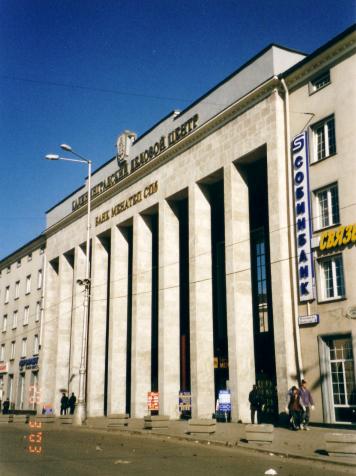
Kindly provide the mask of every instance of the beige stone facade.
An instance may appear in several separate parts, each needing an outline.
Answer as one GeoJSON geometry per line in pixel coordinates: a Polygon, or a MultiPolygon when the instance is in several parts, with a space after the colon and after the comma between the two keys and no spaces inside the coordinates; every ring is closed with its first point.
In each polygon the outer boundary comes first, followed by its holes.
{"type": "MultiPolygon", "coordinates": [[[[133,417],[142,417],[148,413],[147,400],[149,391],[159,392],[159,413],[179,419],[179,392],[191,393],[191,415],[198,418],[212,418],[220,390],[230,390],[232,420],[248,422],[250,418],[249,392],[257,381],[264,398],[269,422],[284,411],[287,390],[305,376],[313,392],[317,409],[311,417],[317,421],[337,421],[353,409],[351,400],[346,402],[340,414],[335,409],[332,369],[341,367],[350,387],[355,378],[353,360],[349,358],[339,364],[327,358],[338,337],[346,337],[348,357],[356,354],[354,321],[349,317],[356,302],[354,286],[355,245],[353,241],[331,253],[343,256],[341,261],[319,263],[324,254],[319,251],[318,236],[331,225],[314,228],[325,200],[335,200],[335,189],[319,195],[321,188],[337,182],[339,217],[334,226],[355,224],[352,190],[355,110],[355,82],[350,79],[355,70],[355,30],[351,29],[309,57],[275,46],[267,48],[225,81],[181,113],[174,112],[133,142],[124,163],[112,158],[92,175],[90,306],[89,310],[86,385],[87,414],[92,417],[127,412],[133,417]],[[313,255],[316,273],[316,298],[303,305],[299,302],[294,219],[293,183],[290,144],[293,137],[305,129],[310,136],[310,155],[321,144],[320,120],[331,117],[334,121],[323,126],[338,149],[328,142],[326,159],[313,160],[309,168],[313,223],[313,255]],[[329,272],[339,294],[336,299],[322,298],[320,293],[334,292],[324,287],[329,272]],[[318,314],[321,322],[309,326],[301,325],[299,317],[318,314]],[[319,74],[330,70],[331,81],[315,82],[319,74]]],[[[84,312],[83,287],[77,282],[85,273],[86,199],[84,187],[47,212],[46,249],[46,286],[40,373],[41,405],[49,404],[59,414],[61,391],[79,393],[79,373],[84,312]]],[[[334,203],[330,217],[336,220],[337,214],[334,203]]]]}
{"type": "Polygon", "coordinates": [[[1,349],[0,370],[0,399],[3,403],[8,397],[10,402],[10,408],[20,410],[36,410],[40,397],[38,393],[38,378],[41,365],[41,324],[43,313],[43,301],[45,277],[45,236],[40,236],[11,255],[1,261],[0,296],[1,333],[0,340],[1,349]]]}

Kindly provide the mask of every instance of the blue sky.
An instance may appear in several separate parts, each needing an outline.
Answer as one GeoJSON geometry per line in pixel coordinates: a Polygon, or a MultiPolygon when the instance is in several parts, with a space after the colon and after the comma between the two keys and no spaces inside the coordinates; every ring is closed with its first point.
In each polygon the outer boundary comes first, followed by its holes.
{"type": "Polygon", "coordinates": [[[1,143],[0,170],[0,260],[45,230],[45,211],[82,184],[86,173],[85,166],[61,162],[49,162],[41,159],[48,153],[59,153],[59,143],[66,143],[91,160],[95,169],[115,155],[116,136],[126,128],[141,134],[173,109],[182,109],[272,42],[309,53],[354,23],[356,18],[356,0],[311,0],[307,1],[263,0],[104,0],[0,0],[0,139],[1,143]]]}

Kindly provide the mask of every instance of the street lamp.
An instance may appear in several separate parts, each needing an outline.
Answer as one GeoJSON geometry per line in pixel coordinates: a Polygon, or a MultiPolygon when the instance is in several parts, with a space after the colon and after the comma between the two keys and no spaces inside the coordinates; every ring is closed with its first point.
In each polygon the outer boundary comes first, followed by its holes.
{"type": "Polygon", "coordinates": [[[73,159],[61,157],[57,155],[51,154],[46,155],[44,159],[51,160],[60,160],[73,162],[86,163],[88,167],[87,198],[87,225],[86,248],[85,275],[85,279],[78,279],[77,282],[80,286],[84,286],[84,296],[83,329],[82,340],[81,357],[79,373],[79,389],[77,409],[74,415],[74,424],[78,425],[82,425],[86,418],[85,385],[86,387],[86,353],[88,333],[88,315],[90,288],[90,268],[89,261],[90,239],[90,224],[91,202],[91,166],[92,162],[74,151],[68,144],[61,144],[60,147],[64,150],[78,157],[80,159],[73,159]]]}

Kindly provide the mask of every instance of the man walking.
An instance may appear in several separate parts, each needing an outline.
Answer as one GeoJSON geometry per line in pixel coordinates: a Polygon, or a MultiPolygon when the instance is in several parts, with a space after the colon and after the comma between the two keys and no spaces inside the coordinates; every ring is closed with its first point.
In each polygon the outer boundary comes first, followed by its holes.
{"type": "Polygon", "coordinates": [[[309,425],[310,415],[310,410],[314,410],[314,402],[310,391],[307,387],[307,382],[303,379],[301,383],[301,386],[299,390],[300,399],[301,403],[304,408],[303,409],[301,429],[308,430],[309,430],[308,423],[309,425]]]}
{"type": "Polygon", "coordinates": [[[257,411],[257,423],[260,424],[261,422],[261,413],[262,405],[263,403],[262,398],[256,385],[253,385],[253,387],[249,394],[249,398],[251,414],[251,421],[253,425],[255,422],[255,414],[257,411]]]}
{"type": "Polygon", "coordinates": [[[72,415],[74,414],[76,399],[76,397],[73,391],[68,401],[69,406],[70,410],[70,414],[72,415]]]}
{"type": "Polygon", "coordinates": [[[61,402],[61,406],[60,413],[61,415],[65,415],[67,413],[68,403],[68,398],[64,392],[62,394],[61,402]]]}

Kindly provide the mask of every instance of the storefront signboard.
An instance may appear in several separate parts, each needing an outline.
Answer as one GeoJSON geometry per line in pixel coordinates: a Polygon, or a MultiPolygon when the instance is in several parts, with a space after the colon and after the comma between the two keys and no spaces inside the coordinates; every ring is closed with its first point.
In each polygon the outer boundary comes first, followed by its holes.
{"type": "Polygon", "coordinates": [[[295,211],[295,229],[297,252],[298,282],[299,296],[301,303],[315,299],[315,292],[314,273],[311,244],[310,198],[309,181],[308,140],[307,132],[305,131],[292,139],[293,182],[295,211]]]}
{"type": "Polygon", "coordinates": [[[158,411],[159,409],[159,393],[157,392],[148,392],[148,410],[151,411],[158,411]]]}
{"type": "Polygon", "coordinates": [[[33,370],[38,368],[38,362],[39,358],[37,357],[34,357],[26,359],[21,359],[19,362],[19,366],[21,371],[23,368],[27,369],[31,369],[33,370]]]}
{"type": "Polygon", "coordinates": [[[184,412],[191,411],[191,392],[185,391],[183,391],[179,393],[179,410],[180,412],[184,412]]]}
{"type": "Polygon", "coordinates": [[[8,362],[4,362],[0,363],[0,373],[7,373],[8,371],[8,362]]]}
{"type": "Polygon", "coordinates": [[[230,390],[220,390],[218,396],[218,404],[219,402],[218,408],[219,412],[231,412],[231,397],[230,390]]]}

